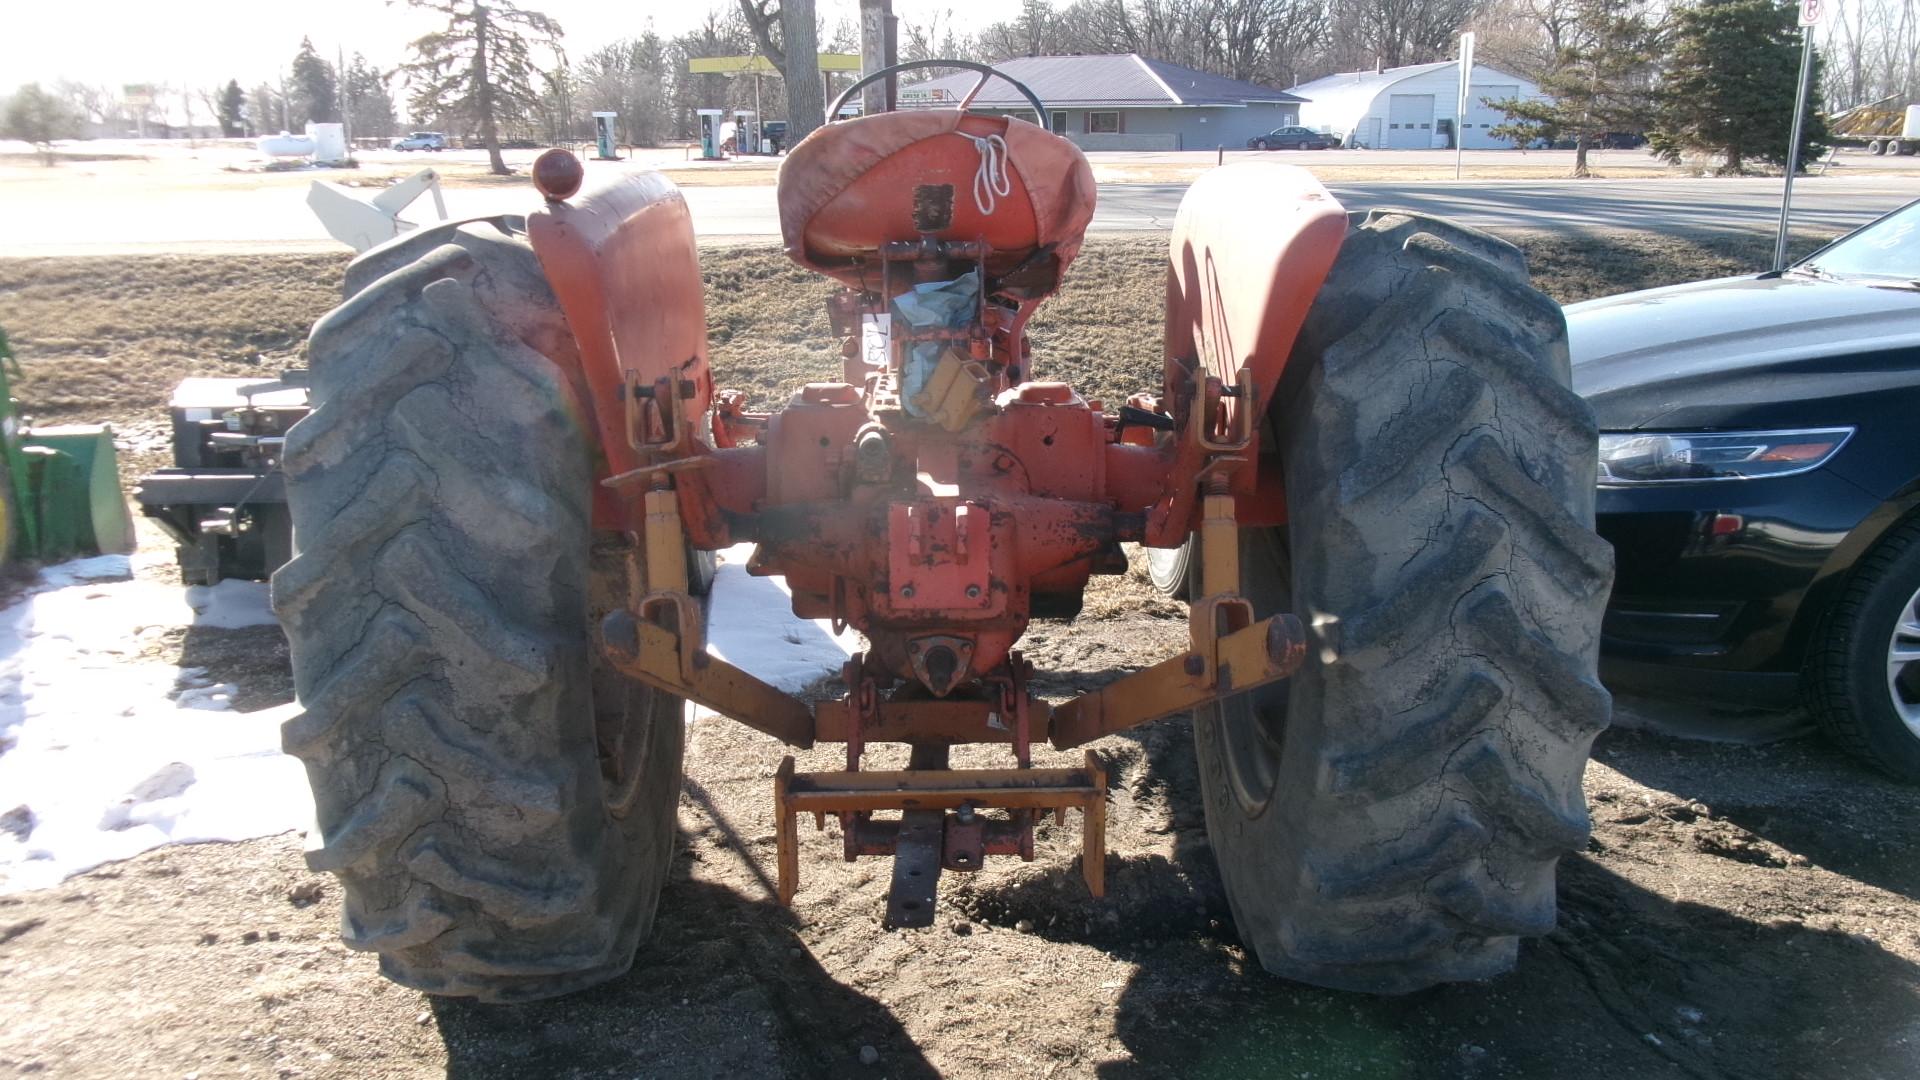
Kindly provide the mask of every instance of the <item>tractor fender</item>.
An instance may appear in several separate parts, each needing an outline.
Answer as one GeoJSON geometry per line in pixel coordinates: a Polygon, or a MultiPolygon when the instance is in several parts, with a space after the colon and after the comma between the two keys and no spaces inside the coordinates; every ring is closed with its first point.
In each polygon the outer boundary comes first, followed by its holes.
{"type": "MultiPolygon", "coordinates": [[[[594,418],[607,476],[638,468],[641,456],[629,437],[625,383],[651,389],[661,378],[689,386],[678,394],[680,415],[695,418],[706,415],[714,392],[708,360],[703,289],[690,213],[678,186],[657,171],[622,175],[564,200],[552,198],[526,219],[529,239],[577,343],[580,371],[566,373],[583,394],[594,418]]],[[[691,424],[674,433],[672,450],[682,456],[696,452],[691,424]]],[[[595,502],[595,520],[612,527],[609,515],[619,515],[604,494],[595,502]]]]}
{"type": "MultiPolygon", "coordinates": [[[[1186,379],[1217,378],[1224,385],[1238,385],[1238,396],[1223,402],[1230,430],[1259,430],[1263,414],[1282,378],[1297,335],[1331,268],[1347,232],[1347,210],[1306,169],[1268,161],[1247,161],[1208,170],[1191,186],[1181,202],[1172,231],[1165,328],[1166,376],[1162,400],[1176,402],[1187,395],[1186,379]]],[[[1148,542],[1157,546],[1175,545],[1188,533],[1196,502],[1191,485],[1177,485],[1153,517],[1148,542]]],[[[1241,505],[1260,511],[1260,520],[1281,521],[1285,508],[1253,506],[1279,489],[1259,481],[1256,456],[1251,456],[1233,475],[1233,491],[1241,505]]]]}

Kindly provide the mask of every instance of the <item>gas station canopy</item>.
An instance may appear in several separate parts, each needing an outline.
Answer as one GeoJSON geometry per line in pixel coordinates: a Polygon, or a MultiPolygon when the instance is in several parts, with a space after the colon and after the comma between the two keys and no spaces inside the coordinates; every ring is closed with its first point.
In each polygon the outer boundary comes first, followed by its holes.
{"type": "MultiPolygon", "coordinates": [[[[745,74],[778,75],[780,71],[765,57],[760,55],[694,58],[690,60],[688,70],[692,74],[745,74]]],[[[861,70],[861,57],[857,54],[821,53],[817,55],[819,70],[823,72],[857,72],[861,70]]]]}

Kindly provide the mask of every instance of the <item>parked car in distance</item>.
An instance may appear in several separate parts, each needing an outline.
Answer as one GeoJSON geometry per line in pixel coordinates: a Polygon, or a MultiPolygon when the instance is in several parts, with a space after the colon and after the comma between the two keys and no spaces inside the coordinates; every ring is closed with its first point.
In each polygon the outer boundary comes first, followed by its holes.
{"type": "Polygon", "coordinates": [[[1575,387],[1593,407],[1601,429],[1597,529],[1615,548],[1616,580],[1603,628],[1602,674],[1612,686],[1788,704],[1801,699],[1840,745],[1891,774],[1920,783],[1920,201],[1859,228],[1785,270],[1660,288],[1571,305],[1566,310],[1575,387]]]}
{"type": "Polygon", "coordinates": [[[448,146],[448,141],[444,133],[425,131],[411,133],[406,137],[393,143],[392,149],[398,151],[413,151],[417,150],[432,151],[445,150],[448,146]]]}
{"type": "Polygon", "coordinates": [[[1298,126],[1279,127],[1265,135],[1256,136],[1248,140],[1246,148],[1261,151],[1277,149],[1320,150],[1338,147],[1341,141],[1333,135],[1298,126]]]}

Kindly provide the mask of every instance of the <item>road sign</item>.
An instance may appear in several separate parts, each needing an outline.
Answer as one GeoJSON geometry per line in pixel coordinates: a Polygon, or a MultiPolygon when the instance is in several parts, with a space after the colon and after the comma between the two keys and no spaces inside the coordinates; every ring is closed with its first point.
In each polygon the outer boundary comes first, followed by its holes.
{"type": "Polygon", "coordinates": [[[1798,15],[1798,26],[1803,27],[1812,27],[1820,25],[1824,20],[1832,4],[1830,0],[1800,0],[1798,15]]]}

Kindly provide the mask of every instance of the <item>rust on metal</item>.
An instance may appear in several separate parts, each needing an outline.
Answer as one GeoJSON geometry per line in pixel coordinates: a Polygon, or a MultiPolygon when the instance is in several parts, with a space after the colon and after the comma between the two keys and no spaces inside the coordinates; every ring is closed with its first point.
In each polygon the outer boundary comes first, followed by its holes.
{"type": "MultiPolygon", "coordinates": [[[[893,742],[999,743],[1012,741],[1012,719],[998,702],[950,699],[885,701],[877,703],[875,715],[865,724],[862,736],[866,741],[893,742]]],[[[822,742],[847,742],[852,735],[852,713],[846,700],[829,700],[815,704],[815,739],[822,742]]],[[[1046,704],[1030,700],[1030,708],[1046,704]]]]}
{"type": "Polygon", "coordinates": [[[886,926],[901,928],[931,926],[934,920],[938,882],[942,867],[943,813],[936,810],[909,810],[902,814],[893,853],[894,869],[887,905],[886,926]]]}
{"type": "Polygon", "coordinates": [[[607,659],[622,673],[645,684],[696,703],[801,749],[813,745],[813,718],[807,704],[704,650],[688,672],[682,672],[680,635],[662,627],[636,619],[630,611],[612,611],[602,623],[602,638],[607,659]]]}
{"type": "Polygon", "coordinates": [[[701,278],[686,201],[665,178],[645,173],[578,191],[583,170],[570,154],[548,153],[535,169],[547,205],[529,217],[531,240],[576,342],[559,366],[598,434],[593,523],[639,539],[631,606],[604,619],[602,644],[615,670],[803,748],[820,739],[845,743],[845,772],[798,774],[788,758],[774,779],[781,902],[798,889],[797,816],[838,820],[844,857],[894,856],[888,922],[918,926],[931,919],[941,870],[973,871],[995,854],[1033,858],[1036,820],[1082,812],[1085,881],[1097,896],[1104,887],[1105,771],[1091,754],[1083,768],[1033,768],[1034,737],[1064,748],[1284,678],[1305,659],[1305,631],[1292,614],[1259,619],[1240,591],[1239,530],[1250,521],[1285,521],[1284,492],[1259,430],[1300,326],[1345,233],[1345,212],[1304,171],[1266,164],[1217,170],[1196,184],[1175,225],[1168,285],[1166,353],[1158,391],[1133,394],[1118,412],[1036,372],[1025,326],[1078,251],[1096,193],[1084,154],[1044,128],[959,111],[879,114],[822,129],[792,151],[778,193],[788,254],[845,286],[827,305],[840,357],[839,380],[806,384],[778,412],[749,412],[747,394],[715,388],[708,368],[701,278]],[[1125,572],[1122,540],[1170,548],[1193,536],[1202,564],[1183,652],[1056,709],[1033,697],[1018,643],[1034,617],[1071,617],[1093,574],[1125,572]],[[858,630],[869,644],[844,665],[842,697],[813,707],[707,652],[703,606],[689,591],[686,552],[753,543],[748,573],[784,577],[795,615],[858,630]],[[971,192],[988,138],[1005,142],[1005,190],[988,210],[971,192]],[[1013,768],[950,769],[947,749],[961,743],[1006,743],[1013,768]],[[898,298],[928,285],[954,297],[950,318],[908,322],[898,298]],[[866,748],[885,741],[910,747],[907,769],[865,770],[866,748]],[[1240,208],[1278,194],[1277,211],[1249,224],[1240,208]]]}
{"type": "Polygon", "coordinates": [[[1053,709],[1050,740],[1056,748],[1066,749],[1166,716],[1185,712],[1292,675],[1305,659],[1305,634],[1301,622],[1291,614],[1280,614],[1252,624],[1222,638],[1218,646],[1217,682],[1205,682],[1188,673],[1189,656],[1177,656],[1117,680],[1102,688],[1067,702],[1053,709]]]}
{"type": "Polygon", "coordinates": [[[1083,874],[1094,897],[1104,895],[1104,830],[1107,775],[1099,757],[1089,750],[1080,768],[854,770],[825,773],[797,773],[791,757],[784,758],[775,777],[779,887],[782,903],[790,903],[798,884],[797,821],[800,814],[838,815],[855,823],[845,838],[847,857],[894,855],[897,869],[888,918],[896,925],[927,925],[901,920],[918,914],[900,903],[924,895],[914,890],[924,882],[926,902],[930,908],[939,867],[967,872],[979,868],[988,854],[1032,856],[1031,825],[1036,814],[1077,809],[1083,814],[1083,874]],[[919,858],[928,850],[932,852],[933,870],[916,861],[921,874],[901,874],[903,853],[919,858]],[[898,821],[873,820],[859,815],[888,810],[902,811],[898,821]],[[1008,811],[1006,817],[988,817],[990,810],[1008,811]]]}

